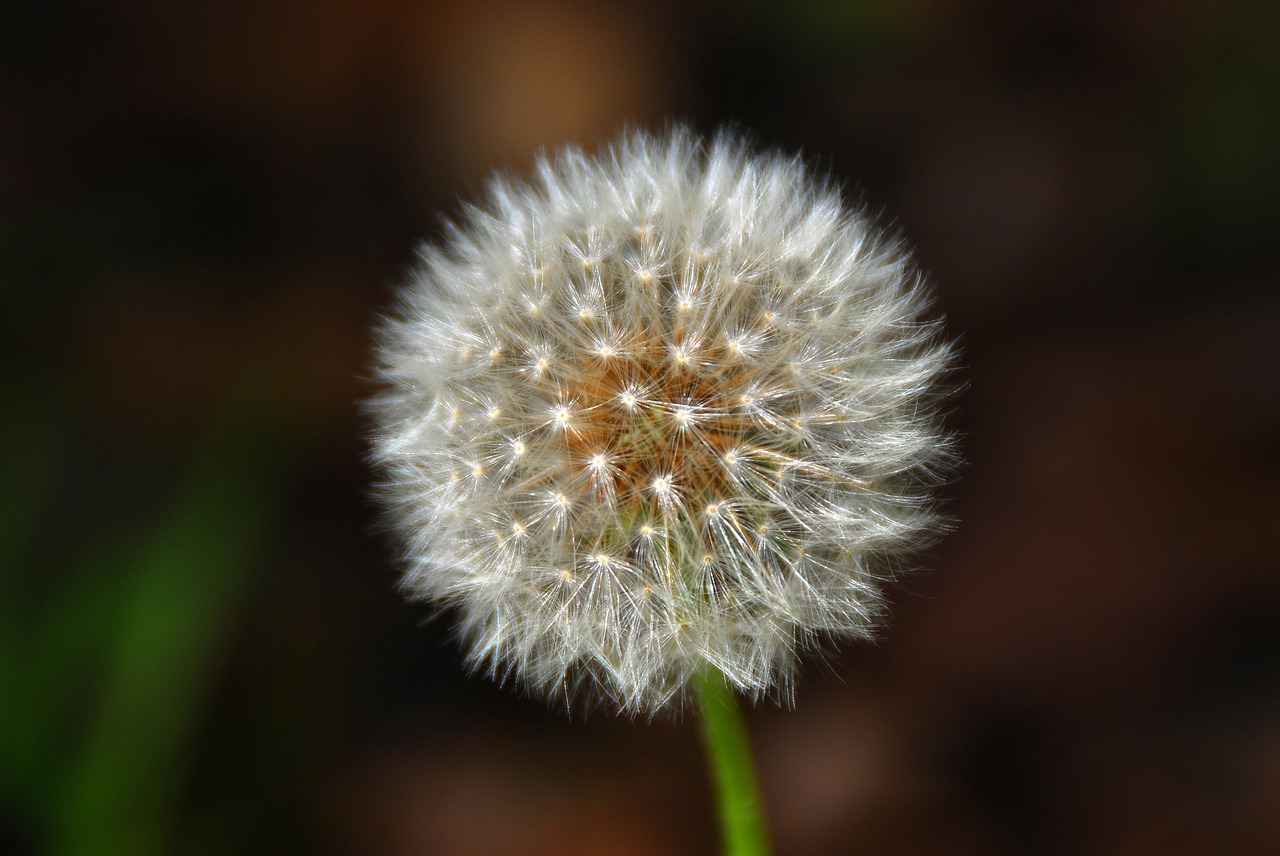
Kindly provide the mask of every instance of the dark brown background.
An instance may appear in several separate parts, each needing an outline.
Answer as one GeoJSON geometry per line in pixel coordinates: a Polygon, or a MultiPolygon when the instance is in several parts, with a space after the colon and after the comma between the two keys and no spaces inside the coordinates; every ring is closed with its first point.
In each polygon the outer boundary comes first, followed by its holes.
{"type": "Polygon", "coordinates": [[[499,165],[525,169],[538,149],[571,140],[594,146],[629,121],[653,126],[678,117],[705,131],[734,122],[766,144],[804,152],[911,236],[965,352],[955,419],[969,463],[947,495],[959,527],[894,594],[894,619],[879,647],[857,646],[805,672],[794,712],[762,707],[750,715],[779,854],[1243,854],[1280,852],[1280,347],[1280,156],[1280,7],[1264,2],[1024,3],[998,0],[754,3],[412,3],[405,0],[278,0],[206,4],[21,1],[7,5],[0,37],[0,297],[4,388],[0,497],[0,849],[13,853],[698,854],[714,849],[714,828],[693,722],[575,721],[463,673],[444,622],[397,597],[392,558],[368,502],[358,401],[367,394],[367,328],[424,238],[499,165]]]}

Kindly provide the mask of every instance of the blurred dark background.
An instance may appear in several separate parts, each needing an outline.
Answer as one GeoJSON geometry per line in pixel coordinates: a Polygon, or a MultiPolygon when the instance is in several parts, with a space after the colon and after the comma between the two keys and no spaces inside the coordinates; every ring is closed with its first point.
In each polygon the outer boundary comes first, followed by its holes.
{"type": "Polygon", "coordinates": [[[592,147],[630,122],[653,126],[678,117],[705,131],[736,122],[764,144],[806,153],[912,238],[964,349],[964,392],[954,418],[970,462],[947,496],[959,526],[894,593],[894,619],[879,646],[856,646],[805,671],[794,712],[763,706],[750,715],[779,854],[1278,854],[1280,849],[1280,5],[1270,2],[926,0],[653,3],[283,0],[210,4],[16,0],[0,19],[0,853],[702,854],[716,845],[694,723],[576,720],[463,673],[446,624],[397,596],[394,561],[368,499],[359,401],[369,393],[367,328],[425,240],[494,167],[528,168],[537,149],[575,140],[592,147]]]}

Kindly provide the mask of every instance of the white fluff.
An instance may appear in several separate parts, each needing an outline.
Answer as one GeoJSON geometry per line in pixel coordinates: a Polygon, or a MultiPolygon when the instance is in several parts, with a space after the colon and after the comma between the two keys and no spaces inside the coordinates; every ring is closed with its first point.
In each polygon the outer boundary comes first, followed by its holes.
{"type": "Polygon", "coordinates": [[[471,663],[547,697],[606,699],[627,713],[653,714],[679,697],[694,672],[712,665],[745,692],[789,694],[798,654],[824,638],[870,637],[881,603],[880,587],[897,556],[920,546],[937,528],[929,494],[949,445],[939,422],[937,380],[949,368],[951,351],[927,316],[927,290],[906,253],[796,159],[752,153],[731,133],[705,142],[679,128],[663,136],[632,132],[594,158],[573,147],[541,160],[530,183],[500,177],[439,246],[428,247],[394,317],[380,330],[379,371],[386,388],[374,401],[374,455],[407,559],[404,587],[414,596],[456,609],[471,663]]]}

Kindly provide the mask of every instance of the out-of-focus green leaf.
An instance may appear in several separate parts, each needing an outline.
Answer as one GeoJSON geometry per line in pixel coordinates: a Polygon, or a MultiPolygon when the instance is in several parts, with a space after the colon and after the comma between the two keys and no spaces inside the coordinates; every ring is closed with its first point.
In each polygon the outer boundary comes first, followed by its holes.
{"type": "Polygon", "coordinates": [[[264,441],[238,419],[220,424],[210,433],[164,521],[132,562],[127,587],[114,614],[100,682],[87,710],[88,735],[64,782],[56,833],[59,852],[70,854],[157,853],[168,849],[171,822],[184,778],[184,762],[234,605],[261,546],[272,496],[278,489],[279,470],[264,441]]]}

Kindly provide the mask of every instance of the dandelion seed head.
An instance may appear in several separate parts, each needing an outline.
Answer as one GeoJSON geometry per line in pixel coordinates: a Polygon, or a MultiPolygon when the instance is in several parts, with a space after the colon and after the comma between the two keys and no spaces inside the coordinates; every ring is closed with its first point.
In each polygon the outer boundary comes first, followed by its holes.
{"type": "Polygon", "coordinates": [[[890,570],[939,531],[931,495],[945,469],[950,444],[939,417],[939,379],[949,370],[952,352],[930,312],[929,292],[900,241],[886,238],[863,213],[845,206],[837,189],[791,157],[755,154],[732,133],[704,140],[678,128],[664,135],[630,133],[595,157],[572,147],[540,161],[531,180],[495,179],[488,195],[439,246],[428,247],[394,317],[380,329],[378,369],[384,388],[371,404],[383,496],[405,549],[404,587],[412,596],[455,609],[471,664],[547,698],[605,702],[626,713],[650,715],[680,701],[693,674],[712,666],[750,694],[789,697],[800,655],[826,641],[872,636],[890,570]]]}

